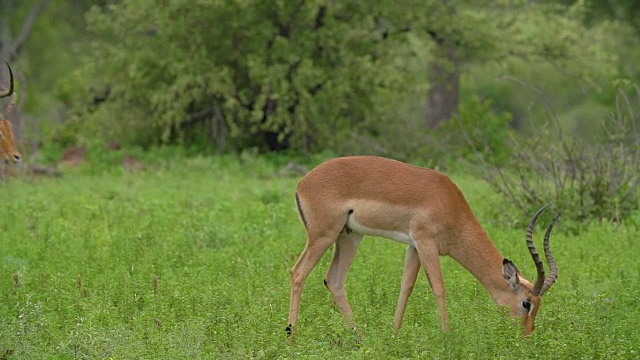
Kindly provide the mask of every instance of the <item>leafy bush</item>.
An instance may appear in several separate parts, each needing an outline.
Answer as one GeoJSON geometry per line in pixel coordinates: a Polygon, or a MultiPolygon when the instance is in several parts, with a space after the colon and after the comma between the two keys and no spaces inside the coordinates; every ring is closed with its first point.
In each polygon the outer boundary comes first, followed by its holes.
{"type": "Polygon", "coordinates": [[[155,1],[147,0],[93,8],[87,15],[88,29],[94,36],[91,53],[62,88],[73,103],[72,113],[81,119],[89,134],[97,134],[108,142],[114,139],[146,147],[162,144],[195,144],[205,147],[213,145],[218,152],[257,148],[261,150],[318,150],[341,141],[350,130],[367,124],[375,119],[375,97],[380,88],[393,88],[393,83],[404,84],[408,75],[391,79],[386,68],[399,49],[384,50],[369,7],[364,5],[336,3],[329,7],[321,3],[261,2],[252,5],[242,1],[210,2],[174,1],[159,9],[155,1]]]}
{"type": "MultiPolygon", "coordinates": [[[[640,207],[637,196],[637,188],[640,181],[640,130],[637,126],[640,116],[637,103],[633,102],[624,92],[619,92],[611,113],[607,116],[603,116],[596,141],[567,136],[564,134],[554,113],[547,107],[551,125],[538,130],[535,137],[517,139],[512,158],[508,167],[494,166],[484,166],[486,179],[492,187],[523,212],[529,213],[544,203],[553,202],[572,219],[581,222],[592,220],[609,220],[620,223],[640,207]]],[[[640,89],[636,90],[640,100],[640,89]]]]}
{"type": "Polygon", "coordinates": [[[457,114],[449,122],[443,122],[435,134],[433,153],[437,153],[440,159],[479,161],[497,165],[503,164],[510,158],[512,150],[510,144],[513,134],[509,124],[512,119],[512,114],[505,112],[496,114],[492,108],[491,100],[483,100],[476,96],[472,96],[469,101],[462,103],[457,114]]]}

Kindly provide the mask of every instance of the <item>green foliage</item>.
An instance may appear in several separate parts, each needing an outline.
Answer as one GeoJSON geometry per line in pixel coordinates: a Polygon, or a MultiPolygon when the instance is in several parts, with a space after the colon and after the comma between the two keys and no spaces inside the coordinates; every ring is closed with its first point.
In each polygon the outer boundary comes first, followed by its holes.
{"type": "Polygon", "coordinates": [[[81,118],[100,123],[109,137],[134,136],[128,140],[145,145],[172,142],[213,141],[220,150],[259,147],[292,146],[299,149],[309,149],[316,144],[329,144],[347,128],[368,121],[374,112],[373,96],[380,80],[378,71],[385,58],[384,52],[376,49],[381,36],[374,28],[372,17],[356,4],[309,2],[300,5],[292,2],[257,2],[173,1],[158,9],[156,1],[140,1],[93,9],[88,16],[90,27],[98,37],[92,48],[92,54],[69,82],[80,83],[83,87],[69,90],[78,101],[76,109],[81,118]],[[107,102],[87,107],[91,100],[88,96],[105,98],[107,102]],[[209,135],[198,141],[196,135],[204,133],[209,135]]]}
{"type": "MultiPolygon", "coordinates": [[[[351,331],[331,304],[331,296],[321,283],[331,255],[327,254],[309,278],[304,291],[297,342],[292,346],[285,345],[285,329],[289,303],[289,271],[305,245],[304,229],[297,215],[292,193],[298,179],[273,177],[273,160],[245,155],[240,162],[232,156],[213,158],[165,159],[149,171],[140,173],[111,172],[97,175],[70,172],[60,179],[33,182],[9,181],[1,195],[0,290],[4,306],[0,307],[0,352],[19,358],[209,359],[214,358],[529,358],[532,354],[541,359],[574,358],[635,358],[640,350],[640,320],[628,312],[638,307],[640,273],[636,263],[638,227],[631,223],[618,227],[608,223],[592,224],[579,237],[563,234],[564,222],[558,224],[551,243],[560,269],[560,279],[545,296],[533,337],[523,340],[518,324],[495,306],[486,291],[467,271],[446,257],[442,260],[453,333],[441,334],[435,303],[426,278],[421,274],[411,299],[399,337],[393,336],[393,313],[400,285],[405,248],[391,241],[369,238],[363,241],[347,282],[347,289],[362,336],[351,331]]],[[[472,177],[454,176],[498,247],[528,275],[535,272],[524,243],[524,227],[516,230],[494,225],[495,195],[484,182],[472,177]]]]}
{"type": "Polygon", "coordinates": [[[434,136],[434,148],[431,152],[438,155],[439,159],[480,161],[496,165],[506,163],[510,158],[513,150],[511,144],[513,132],[509,125],[513,117],[507,112],[496,114],[492,107],[492,103],[488,100],[484,101],[477,97],[472,97],[469,102],[462,103],[459,111],[451,121],[442,124],[434,136]],[[477,157],[482,157],[481,161],[477,157]]]}
{"type": "Polygon", "coordinates": [[[514,206],[527,213],[545,203],[553,202],[563,211],[569,219],[579,222],[587,222],[593,220],[605,220],[621,223],[640,209],[640,202],[637,189],[640,184],[640,132],[637,127],[639,117],[640,90],[636,89],[636,98],[631,98],[624,92],[620,92],[615,104],[611,104],[611,114],[602,116],[598,129],[597,137],[586,140],[573,136],[565,135],[550,107],[549,109],[550,124],[535,135],[528,138],[519,138],[514,144],[513,159],[505,167],[493,166],[485,162],[479,167],[485,175],[486,180],[514,206]]]}
{"type": "MultiPolygon", "coordinates": [[[[610,20],[618,21],[629,25],[637,31],[640,32],[640,4],[634,0],[621,0],[617,1],[601,0],[592,0],[587,2],[583,1],[578,2],[587,5],[587,13],[585,19],[586,23],[592,25],[605,21],[610,20]]],[[[559,2],[565,4],[570,5],[577,2],[576,0],[556,0],[552,1],[546,1],[555,3],[559,2]]]]}
{"type": "MultiPolygon", "coordinates": [[[[115,139],[145,147],[168,143],[211,148],[221,152],[241,149],[313,151],[328,149],[342,153],[377,153],[411,159],[424,151],[424,101],[429,84],[425,83],[429,63],[439,56],[435,46],[442,37],[456,46],[463,75],[474,74],[474,68],[493,67],[493,73],[520,76],[514,64],[523,64],[523,69],[545,63],[552,74],[569,73],[578,81],[597,88],[619,70],[607,44],[611,27],[584,28],[584,4],[563,7],[525,2],[459,2],[454,6],[436,2],[411,2],[413,12],[394,2],[323,2],[171,1],[158,8],[156,1],[145,0],[95,7],[87,15],[92,45],[83,47],[82,65],[57,86],[57,96],[69,102],[72,110],[71,120],[82,126],[68,129],[78,143],[97,136],[107,143],[115,139]],[[406,147],[408,140],[418,144],[406,147]]],[[[476,76],[470,76],[463,84],[464,94],[485,96],[483,89],[489,83],[483,80],[478,90],[469,90],[476,76]]],[[[526,100],[514,109],[502,108],[513,113],[529,106],[526,100]]]]}

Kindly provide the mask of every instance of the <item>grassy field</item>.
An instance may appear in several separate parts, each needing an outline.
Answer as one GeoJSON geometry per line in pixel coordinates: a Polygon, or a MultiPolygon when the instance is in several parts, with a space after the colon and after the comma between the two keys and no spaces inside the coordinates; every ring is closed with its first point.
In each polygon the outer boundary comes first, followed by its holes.
{"type": "MultiPolygon", "coordinates": [[[[404,325],[398,337],[393,336],[393,315],[400,285],[405,247],[392,241],[369,237],[363,241],[346,285],[358,324],[358,333],[346,327],[322,282],[330,257],[328,253],[307,281],[302,300],[301,320],[294,346],[285,345],[289,295],[289,271],[305,245],[305,231],[297,216],[293,195],[297,179],[272,176],[276,168],[259,158],[240,163],[231,158],[196,158],[160,162],[145,172],[130,174],[117,169],[98,175],[77,171],[55,180],[12,180],[0,190],[0,358],[17,359],[153,359],[332,358],[380,359],[386,358],[541,359],[630,359],[640,357],[640,214],[627,225],[591,224],[580,236],[562,233],[563,223],[557,224],[552,246],[560,268],[559,280],[545,296],[533,337],[522,339],[519,326],[494,305],[485,289],[452,259],[442,259],[453,333],[442,334],[435,306],[425,275],[421,275],[406,312],[404,325]]],[[[504,227],[495,215],[502,212],[498,199],[481,181],[467,176],[452,176],[464,191],[477,215],[500,250],[530,276],[536,273],[524,244],[524,228],[504,227]]],[[[549,213],[540,222],[549,222],[549,213]]]]}

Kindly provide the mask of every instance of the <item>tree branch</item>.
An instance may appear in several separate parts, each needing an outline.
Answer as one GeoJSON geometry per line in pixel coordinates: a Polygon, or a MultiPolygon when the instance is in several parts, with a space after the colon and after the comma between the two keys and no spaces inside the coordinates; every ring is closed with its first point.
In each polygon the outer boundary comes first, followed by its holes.
{"type": "Polygon", "coordinates": [[[13,42],[9,52],[9,58],[14,57],[18,55],[24,45],[30,34],[34,24],[37,18],[42,12],[47,7],[50,0],[42,0],[34,6],[31,10],[30,14],[25,20],[23,24],[21,32],[18,36],[13,42]]]}

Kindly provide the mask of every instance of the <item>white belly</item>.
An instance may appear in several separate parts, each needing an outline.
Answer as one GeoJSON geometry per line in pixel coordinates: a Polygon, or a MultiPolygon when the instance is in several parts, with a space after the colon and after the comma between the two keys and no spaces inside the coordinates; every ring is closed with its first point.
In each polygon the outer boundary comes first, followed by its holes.
{"type": "Polygon", "coordinates": [[[349,216],[346,224],[348,228],[357,233],[365,235],[381,237],[397,241],[406,244],[410,245],[415,246],[413,238],[407,233],[397,231],[393,231],[382,229],[370,228],[359,223],[355,220],[353,216],[349,216]]]}

